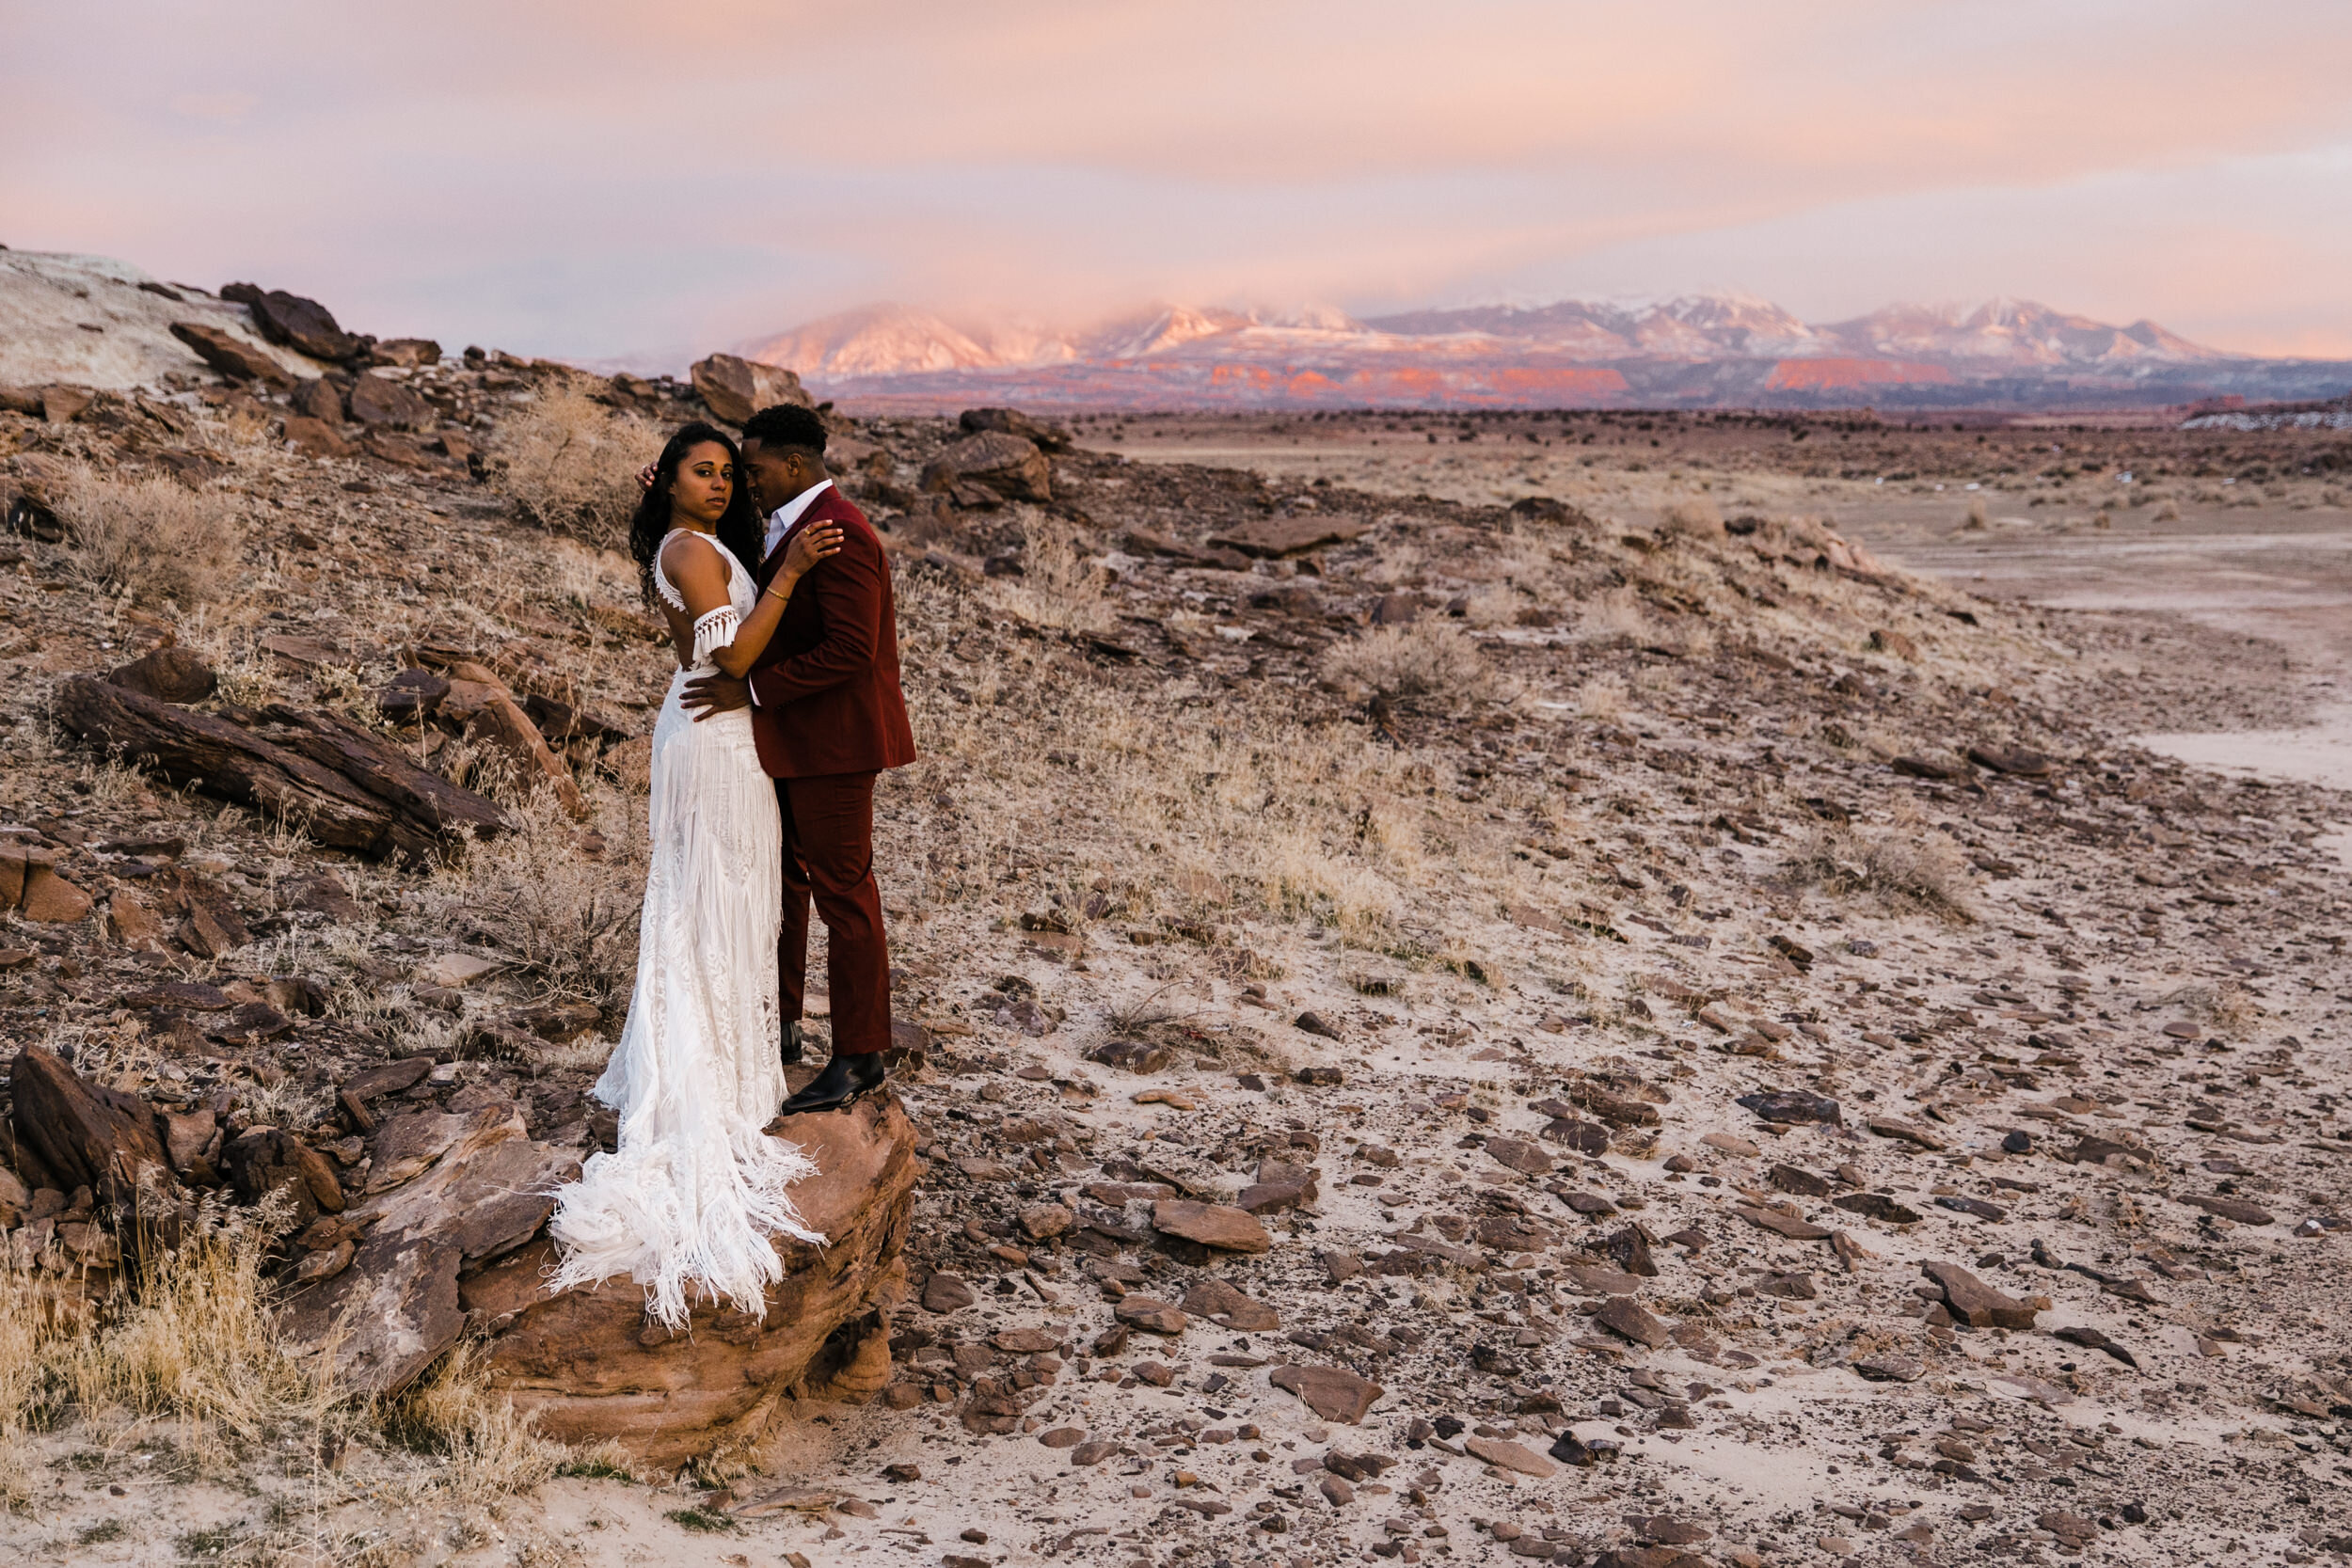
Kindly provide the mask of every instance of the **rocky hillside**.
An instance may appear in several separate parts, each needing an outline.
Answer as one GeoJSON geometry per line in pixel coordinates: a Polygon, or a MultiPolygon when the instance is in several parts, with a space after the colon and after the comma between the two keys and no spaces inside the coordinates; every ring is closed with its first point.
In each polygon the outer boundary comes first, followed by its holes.
{"type": "Polygon", "coordinates": [[[795,391],[724,360],[678,384],[352,341],[315,376],[0,396],[7,508],[0,1032],[7,1034],[9,1301],[98,1302],[39,1358],[129,1311],[140,1232],[182,1246],[265,1205],[274,1240],[257,1264],[281,1344],[327,1392],[443,1389],[460,1343],[479,1395],[607,1458],[531,1471],[486,1505],[389,1425],[316,1415],[295,1462],[249,1446],[228,1493],[196,1461],[225,1422],[135,1429],[91,1380],[21,1383],[22,1503],[0,1537],[52,1557],[114,1539],[277,1552],[328,1539],[384,1561],[741,1552],[804,1561],[886,1543],[946,1563],[1505,1560],[1645,1564],[2066,1555],[2183,1561],[2242,1545],[2298,1559],[2352,1536],[2335,1497],[2352,1366],[2327,1292],[2343,1243],[2342,868],[2317,843],[2332,807],[2317,794],[2192,774],[2120,738],[2152,708],[2186,724],[2276,668],[2265,651],[2174,625],[2029,613],[1900,576],[1809,517],[1723,513],[1698,477],[1639,515],[1584,511],[1574,495],[1494,508],[1120,459],[1014,411],[833,421],[840,483],[889,529],[920,762],[884,785],[880,868],[893,924],[899,1097],[815,1131],[832,1252],[801,1259],[766,1325],[707,1312],[687,1340],[641,1334],[628,1289],[543,1299],[545,1188],[613,1132],[584,1094],[619,1026],[632,964],[646,732],[670,663],[612,532],[629,473],[672,421],[795,391]]]}

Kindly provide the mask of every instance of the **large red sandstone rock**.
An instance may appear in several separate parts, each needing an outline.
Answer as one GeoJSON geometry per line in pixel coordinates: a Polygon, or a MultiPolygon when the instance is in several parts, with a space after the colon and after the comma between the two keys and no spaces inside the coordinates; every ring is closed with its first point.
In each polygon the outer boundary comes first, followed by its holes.
{"type": "Polygon", "coordinates": [[[903,1244],[918,1170],[914,1128],[894,1098],[884,1097],[838,1113],[795,1117],[773,1128],[801,1145],[820,1170],[794,1192],[807,1224],[829,1239],[824,1249],[781,1243],[788,1276],[769,1292],[764,1322],[723,1307],[697,1306],[687,1331],[673,1335],[645,1320],[641,1290],[626,1278],[548,1296],[544,1278],[554,1249],[544,1236],[463,1282],[458,1298],[465,1311],[492,1330],[481,1363],[547,1435],[576,1444],[615,1439],[641,1462],[665,1468],[755,1435],[785,1395],[861,1402],[878,1391],[889,1372],[884,1311],[904,1290],[903,1244]]]}
{"type": "Polygon", "coordinates": [[[739,427],[760,409],[780,404],[813,406],[814,401],[792,371],[718,353],[690,367],[691,385],[716,418],[739,427]]]}

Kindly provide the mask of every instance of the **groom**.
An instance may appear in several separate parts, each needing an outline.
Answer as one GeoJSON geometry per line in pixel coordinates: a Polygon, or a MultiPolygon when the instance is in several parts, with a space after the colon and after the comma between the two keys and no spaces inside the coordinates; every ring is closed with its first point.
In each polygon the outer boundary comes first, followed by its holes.
{"type": "Polygon", "coordinates": [[[843,547],[803,578],[764,653],[744,680],[712,673],[688,685],[681,701],[700,718],[751,705],[758,760],[774,782],[784,832],[782,917],[778,952],[786,1065],[801,1060],[810,902],[826,927],[834,1047],[825,1069],[781,1107],[783,1115],[837,1109],[882,1085],[891,1030],[887,947],[872,860],[873,794],[879,771],[910,764],[916,756],[901,691],[889,565],[877,536],[862,513],[833,484],[824,463],[825,429],[817,412],[785,404],[757,411],[743,427],[742,454],[753,500],[769,517],[757,580],[764,591],[797,531],[820,520],[839,526],[843,547]]]}

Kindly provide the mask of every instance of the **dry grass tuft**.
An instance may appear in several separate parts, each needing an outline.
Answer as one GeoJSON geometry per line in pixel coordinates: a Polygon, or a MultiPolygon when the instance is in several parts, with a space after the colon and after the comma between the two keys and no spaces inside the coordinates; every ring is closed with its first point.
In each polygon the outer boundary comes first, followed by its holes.
{"type": "Polygon", "coordinates": [[[1628,689],[1623,679],[1613,674],[1603,674],[1587,679],[1579,689],[1576,699],[1577,710],[1581,717],[1602,722],[1615,722],[1622,720],[1627,710],[1628,689]]]}
{"type": "Polygon", "coordinates": [[[334,1417],[341,1397],[311,1362],[294,1357],[278,1341],[263,1269],[272,1229],[267,1212],[219,1226],[170,1251],[151,1240],[144,1247],[140,1280],[90,1307],[70,1307],[25,1275],[0,1275],[0,1439],[55,1426],[76,1407],[87,1416],[124,1409],[139,1417],[171,1417],[195,1425],[219,1451],[231,1457],[283,1439],[313,1438],[334,1417]]]}
{"type": "Polygon", "coordinates": [[[1659,530],[1661,534],[1697,539],[1720,539],[1725,536],[1724,518],[1712,501],[1703,498],[1684,497],[1671,499],[1661,509],[1659,530]]]}
{"type": "Polygon", "coordinates": [[[472,1364],[471,1348],[462,1343],[430,1373],[381,1412],[386,1433],[410,1447],[444,1459],[444,1466],[435,1479],[436,1488],[461,1504],[486,1504],[530,1491],[555,1476],[572,1456],[562,1445],[537,1434],[531,1417],[516,1414],[508,1396],[486,1388],[472,1364]]]}
{"type": "Polygon", "coordinates": [[[1609,590],[1587,602],[1578,619],[1577,634],[1585,640],[1618,645],[1643,645],[1658,641],[1658,630],[1637,594],[1627,588],[1609,590]]]}
{"type": "Polygon", "coordinates": [[[1362,688],[1389,700],[1420,703],[1440,707],[1459,706],[1487,694],[1493,686],[1492,673],[1464,630],[1440,620],[1375,629],[1331,647],[1323,660],[1323,675],[1343,685],[1362,688]]]}
{"type": "Polygon", "coordinates": [[[1899,820],[1883,830],[1867,830],[1843,824],[1820,824],[1810,830],[1783,866],[1782,877],[1791,887],[1815,887],[1834,895],[1871,896],[1894,907],[1931,912],[1959,922],[1973,918],[1965,899],[1966,873],[1958,851],[1949,839],[1916,821],[1899,820]]]}
{"type": "Polygon", "coordinates": [[[101,479],[85,467],[68,470],[55,488],[56,510],[68,530],[75,570],[87,583],[150,605],[168,602],[184,609],[219,596],[232,586],[246,531],[237,499],[220,491],[192,489],[169,479],[101,479]]]}
{"type": "Polygon", "coordinates": [[[495,450],[506,466],[499,484],[529,520],[554,531],[570,534],[599,549],[626,549],[628,527],[642,494],[634,475],[660,453],[661,435],[644,420],[614,410],[570,388],[545,389],[536,403],[501,425],[495,450]]]}
{"type": "Polygon", "coordinates": [[[1023,576],[991,579],[992,594],[1004,610],[1034,625],[1081,632],[1099,632],[1110,625],[1113,613],[1104,594],[1105,577],[1100,562],[1084,555],[1076,531],[1060,519],[1041,515],[1024,519],[1023,576]]]}
{"type": "Polygon", "coordinates": [[[518,962],[546,990],[608,1006],[626,998],[633,982],[646,851],[642,800],[609,786],[586,791],[592,828],[603,837],[604,848],[592,857],[583,847],[583,829],[544,790],[510,812],[515,828],[471,849],[461,863],[443,871],[433,887],[434,900],[452,920],[462,919],[518,962]]]}

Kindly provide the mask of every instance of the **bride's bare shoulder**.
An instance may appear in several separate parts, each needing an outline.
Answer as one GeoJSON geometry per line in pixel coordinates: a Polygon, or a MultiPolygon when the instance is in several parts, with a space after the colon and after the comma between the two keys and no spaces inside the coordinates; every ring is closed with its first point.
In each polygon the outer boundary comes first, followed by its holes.
{"type": "Polygon", "coordinates": [[[715,541],[702,534],[683,530],[675,532],[659,552],[662,572],[682,588],[691,582],[716,580],[723,582],[726,573],[721,546],[715,541]]]}

